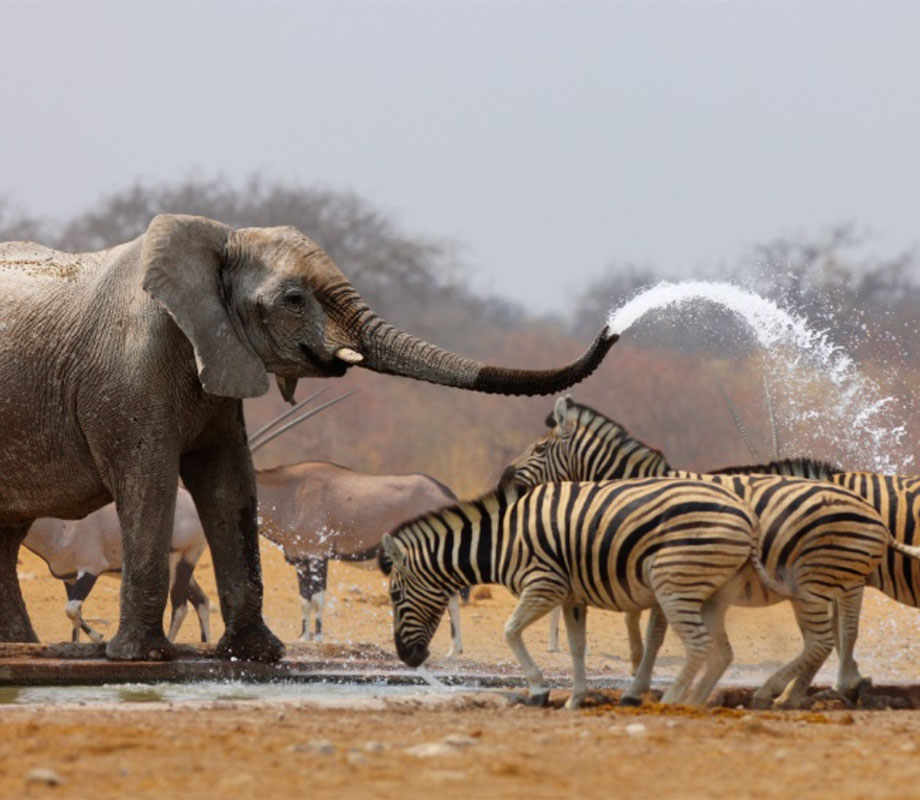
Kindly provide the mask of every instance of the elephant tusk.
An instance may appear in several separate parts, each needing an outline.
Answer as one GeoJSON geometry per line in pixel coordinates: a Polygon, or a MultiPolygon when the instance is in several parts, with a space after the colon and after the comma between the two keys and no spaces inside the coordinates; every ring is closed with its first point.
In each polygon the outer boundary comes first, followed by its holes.
{"type": "Polygon", "coordinates": [[[341,347],[335,353],[335,357],[349,364],[358,364],[364,360],[364,356],[352,349],[347,347],[341,347]]]}

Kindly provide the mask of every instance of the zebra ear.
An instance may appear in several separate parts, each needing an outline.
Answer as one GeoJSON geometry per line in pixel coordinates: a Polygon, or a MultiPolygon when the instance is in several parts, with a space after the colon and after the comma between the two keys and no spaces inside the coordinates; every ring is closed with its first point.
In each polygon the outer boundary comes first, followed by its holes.
{"type": "Polygon", "coordinates": [[[398,573],[405,568],[406,558],[405,552],[401,549],[394,538],[388,533],[383,535],[381,543],[381,565],[385,573],[388,575],[391,569],[396,569],[398,573]],[[390,569],[386,568],[388,562],[390,569]]]}
{"type": "Polygon", "coordinates": [[[567,395],[558,399],[555,405],[553,416],[562,436],[566,437],[574,433],[577,423],[578,412],[571,396],[567,395]]]}
{"type": "Polygon", "coordinates": [[[554,424],[561,427],[565,423],[569,410],[574,407],[574,402],[571,395],[566,395],[558,398],[555,403],[552,415],[552,419],[554,424]]]}

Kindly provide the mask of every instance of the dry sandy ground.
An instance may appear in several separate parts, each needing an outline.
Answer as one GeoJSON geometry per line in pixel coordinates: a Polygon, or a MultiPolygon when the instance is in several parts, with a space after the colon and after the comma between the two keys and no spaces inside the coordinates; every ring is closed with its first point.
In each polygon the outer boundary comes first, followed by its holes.
{"type": "MultiPolygon", "coordinates": [[[[751,712],[728,709],[694,712],[650,706],[636,710],[602,706],[577,712],[516,707],[484,698],[430,698],[392,700],[380,708],[320,708],[308,701],[192,705],[136,704],[117,707],[0,707],[0,792],[1,796],[120,797],[658,797],[867,797],[920,795],[920,711],[751,712]]],[[[383,578],[374,572],[336,564],[331,567],[326,623],[327,641],[392,648],[383,578]]],[[[915,682],[920,660],[915,641],[916,610],[897,606],[875,592],[869,594],[857,656],[864,671],[879,681],[915,682]]],[[[732,611],[728,630],[737,655],[731,679],[747,683],[795,653],[800,644],[788,607],[732,611]]],[[[492,598],[478,599],[462,610],[465,658],[496,665],[512,663],[501,637],[501,626],[514,602],[503,590],[492,587],[492,598]]],[[[50,642],[69,639],[62,584],[49,577],[43,563],[24,552],[20,569],[24,593],[39,635],[50,642]]],[[[269,544],[263,549],[268,623],[287,641],[300,634],[300,610],[295,575],[269,544]]],[[[594,675],[626,678],[629,665],[621,618],[596,612],[589,616],[589,668],[594,675]]],[[[101,580],[85,606],[86,616],[109,636],[117,619],[118,582],[101,580]]],[[[546,653],[546,624],[537,624],[527,639],[538,662],[553,670],[568,670],[567,655],[546,653]]],[[[663,653],[663,675],[672,671],[681,652],[670,639],[663,653]]],[[[208,556],[197,569],[201,584],[215,597],[208,556]]],[[[443,655],[449,645],[446,623],[436,637],[432,652],[443,655]]],[[[190,614],[180,639],[194,642],[198,631],[190,614]]],[[[432,667],[449,671],[450,665],[436,658],[432,667]]],[[[220,634],[219,613],[215,613],[214,630],[220,634]]],[[[832,676],[833,664],[821,676],[832,676]]]]}

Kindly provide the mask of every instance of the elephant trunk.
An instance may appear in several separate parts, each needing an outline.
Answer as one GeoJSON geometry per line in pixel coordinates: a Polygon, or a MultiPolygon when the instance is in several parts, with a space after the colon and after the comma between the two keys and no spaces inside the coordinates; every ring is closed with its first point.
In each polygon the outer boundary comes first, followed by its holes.
{"type": "Polygon", "coordinates": [[[578,359],[560,368],[541,370],[528,370],[491,366],[442,349],[398,329],[376,316],[352,289],[353,298],[346,330],[358,333],[354,348],[344,348],[346,356],[357,353],[361,356],[360,365],[378,372],[403,376],[442,385],[489,393],[512,395],[543,395],[556,393],[590,376],[619,336],[603,328],[589,349],[578,359]]]}

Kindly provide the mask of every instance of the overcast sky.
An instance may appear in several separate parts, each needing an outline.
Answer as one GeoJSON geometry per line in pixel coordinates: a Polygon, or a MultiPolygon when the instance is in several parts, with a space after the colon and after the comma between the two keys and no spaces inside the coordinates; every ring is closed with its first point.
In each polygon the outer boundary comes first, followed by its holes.
{"type": "Polygon", "coordinates": [[[477,289],[490,289],[540,310],[567,311],[580,286],[616,261],[644,262],[694,276],[764,239],[853,219],[876,234],[880,253],[904,249],[920,240],[920,3],[338,3],[21,3],[0,1],[0,193],[34,215],[58,218],[93,207],[102,195],[138,179],[168,181],[193,175],[241,178],[260,169],[273,177],[354,190],[385,210],[407,231],[461,242],[477,289]]]}

